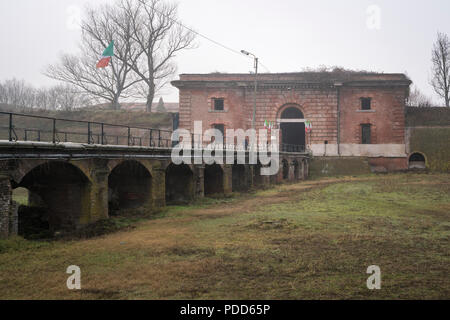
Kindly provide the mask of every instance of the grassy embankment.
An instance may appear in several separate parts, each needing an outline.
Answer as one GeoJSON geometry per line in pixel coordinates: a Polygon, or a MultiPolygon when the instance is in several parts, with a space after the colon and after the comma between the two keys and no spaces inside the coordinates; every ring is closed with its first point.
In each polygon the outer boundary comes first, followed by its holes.
{"type": "Polygon", "coordinates": [[[281,186],[251,194],[243,194],[224,199],[207,199],[189,206],[172,206],[150,220],[137,221],[134,228],[90,239],[73,241],[27,241],[17,238],[0,242],[0,299],[42,298],[59,299],[142,299],[312,299],[423,299],[450,298],[449,258],[450,212],[450,174],[394,174],[390,175],[322,179],[281,186]],[[70,265],[80,265],[82,291],[69,291],[66,287],[66,268],[70,265]],[[366,268],[374,264],[380,266],[382,277],[382,290],[368,290],[366,268]]]}
{"type": "MultiPolygon", "coordinates": [[[[83,109],[71,111],[50,111],[29,109],[25,111],[17,110],[10,107],[0,105],[0,111],[15,112],[61,119],[100,122],[135,127],[152,128],[166,130],[172,130],[172,118],[170,113],[152,113],[137,111],[96,109],[83,109]]],[[[52,120],[31,118],[18,116],[13,116],[13,124],[19,140],[24,140],[25,134],[24,129],[30,129],[41,130],[40,141],[51,141],[53,124],[52,120]]],[[[67,139],[71,142],[79,142],[83,143],[87,142],[87,134],[88,128],[86,123],[80,123],[65,121],[57,121],[56,125],[58,133],[57,137],[62,143],[65,138],[64,132],[68,132],[67,139]]],[[[114,144],[116,134],[125,137],[128,135],[127,128],[121,128],[110,126],[104,126],[104,134],[109,138],[108,142],[114,144]]],[[[7,115],[0,115],[0,139],[4,140],[8,138],[8,129],[9,119],[7,115]]],[[[91,131],[96,141],[96,143],[101,132],[101,125],[91,124],[91,131]]],[[[135,129],[130,132],[134,136],[144,136],[148,137],[148,132],[144,130],[137,130],[135,129]]],[[[28,140],[38,140],[38,135],[37,131],[28,131],[28,140]]],[[[122,144],[127,141],[120,138],[119,143],[122,144]]]]}

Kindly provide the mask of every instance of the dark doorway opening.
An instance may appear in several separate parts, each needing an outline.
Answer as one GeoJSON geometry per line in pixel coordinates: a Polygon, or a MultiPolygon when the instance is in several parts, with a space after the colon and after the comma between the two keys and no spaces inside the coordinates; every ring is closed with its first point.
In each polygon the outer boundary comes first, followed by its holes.
{"type": "Polygon", "coordinates": [[[243,164],[233,164],[232,169],[232,191],[235,192],[240,192],[248,190],[247,179],[245,167],[243,164]]]}
{"type": "Polygon", "coordinates": [[[426,167],[426,161],[424,156],[420,153],[414,153],[410,155],[409,160],[409,169],[425,169],[426,167]]]}
{"type": "Polygon", "coordinates": [[[43,164],[36,167],[26,174],[18,185],[28,190],[28,198],[25,205],[21,205],[18,210],[18,233],[26,238],[48,238],[53,236],[56,231],[60,231],[73,230],[78,225],[82,212],[86,211],[88,204],[90,186],[90,182],[81,170],[71,164],[57,161],[43,164]]]}
{"type": "Polygon", "coordinates": [[[257,164],[253,166],[253,182],[254,186],[261,186],[263,183],[263,178],[261,174],[261,170],[262,166],[260,162],[257,163],[257,164]]]}
{"type": "Polygon", "coordinates": [[[128,161],[124,161],[112,170],[108,178],[108,184],[109,190],[108,194],[109,198],[109,205],[110,213],[112,214],[116,211],[121,209],[136,208],[141,206],[151,200],[151,184],[152,180],[150,172],[141,164],[133,160],[128,161]]]}
{"type": "MultiPolygon", "coordinates": [[[[281,122],[280,126],[282,139],[281,139],[283,151],[289,151],[304,150],[305,144],[305,126],[304,122],[281,122]]],[[[287,107],[281,114],[281,119],[303,119],[304,117],[303,113],[299,109],[295,107],[287,107]]]]}
{"type": "Polygon", "coordinates": [[[298,161],[296,159],[294,162],[294,178],[295,180],[299,180],[301,179],[300,172],[300,166],[298,161]]]}
{"type": "Polygon", "coordinates": [[[289,164],[287,160],[283,159],[282,162],[282,172],[283,180],[287,180],[289,177],[289,164]]]}
{"type": "Polygon", "coordinates": [[[166,203],[171,204],[179,204],[189,202],[193,197],[193,173],[189,166],[185,164],[176,165],[172,163],[167,167],[165,174],[165,193],[166,203]]]}
{"type": "Polygon", "coordinates": [[[224,192],[223,183],[223,171],[220,165],[216,164],[210,165],[205,165],[204,176],[204,191],[205,195],[219,194],[224,192]]]}

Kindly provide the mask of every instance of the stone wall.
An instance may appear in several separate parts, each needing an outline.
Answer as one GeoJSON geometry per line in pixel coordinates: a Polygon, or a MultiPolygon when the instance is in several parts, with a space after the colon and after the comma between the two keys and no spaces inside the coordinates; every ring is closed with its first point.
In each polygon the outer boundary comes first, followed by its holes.
{"type": "Polygon", "coordinates": [[[450,126],[446,127],[432,127],[412,127],[407,129],[407,135],[409,138],[408,150],[409,154],[418,152],[424,155],[426,162],[426,167],[430,170],[440,172],[450,172],[450,126]]]}
{"type": "MultiPolygon", "coordinates": [[[[0,175],[0,239],[17,233],[18,225],[17,204],[12,201],[12,184],[16,187],[24,187],[35,192],[44,203],[47,210],[49,224],[56,219],[70,218],[70,227],[75,228],[101,220],[109,217],[109,205],[111,186],[108,185],[108,179],[114,180],[111,175],[115,168],[123,168],[124,172],[116,184],[125,183],[128,198],[142,200],[138,195],[145,191],[146,202],[139,204],[150,210],[158,210],[166,205],[166,170],[171,162],[167,159],[163,160],[147,159],[131,160],[138,163],[138,166],[118,166],[130,160],[116,159],[109,160],[105,159],[59,160],[28,159],[9,161],[7,166],[1,166],[7,163],[0,160],[0,168],[4,167],[6,174],[0,175]],[[142,170],[148,170],[150,185],[133,180],[132,187],[126,185],[127,179],[122,176],[136,177],[136,173],[143,177],[142,170]]],[[[202,198],[205,193],[205,164],[189,166],[193,174],[192,181],[188,184],[189,194],[196,198],[202,198]]],[[[221,177],[213,181],[218,192],[225,194],[231,194],[233,186],[232,164],[216,165],[221,177]]],[[[252,165],[245,165],[244,172],[241,183],[248,189],[253,187],[253,172],[252,165]]],[[[291,165],[295,161],[302,164],[302,168],[307,168],[308,157],[300,155],[286,157],[291,165]]],[[[288,181],[300,180],[307,176],[307,171],[302,174],[289,174],[288,181]]],[[[276,183],[280,175],[269,178],[260,176],[260,181],[276,183]]],[[[53,231],[57,231],[58,225],[54,224],[56,228],[49,227],[53,231]]]]}
{"type": "Polygon", "coordinates": [[[331,176],[352,175],[356,175],[367,174],[371,172],[368,158],[360,157],[314,157],[310,163],[309,173],[312,178],[331,176]]]}
{"type": "Polygon", "coordinates": [[[438,107],[419,108],[417,107],[408,107],[406,110],[406,129],[407,151],[408,155],[415,153],[421,153],[425,158],[425,163],[427,168],[432,171],[443,172],[450,172],[450,108],[438,107]]]}
{"type": "Polygon", "coordinates": [[[9,177],[5,176],[0,176],[0,238],[5,238],[9,236],[9,229],[10,221],[9,219],[12,201],[12,192],[9,177]]]}

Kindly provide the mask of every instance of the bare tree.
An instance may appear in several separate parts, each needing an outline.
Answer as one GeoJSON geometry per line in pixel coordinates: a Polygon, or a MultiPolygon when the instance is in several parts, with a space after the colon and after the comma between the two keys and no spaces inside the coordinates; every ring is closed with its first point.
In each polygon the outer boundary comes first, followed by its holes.
{"type": "Polygon", "coordinates": [[[15,108],[23,110],[27,108],[31,108],[34,106],[35,98],[35,89],[24,81],[13,78],[14,79],[7,80],[1,85],[0,96],[0,101],[5,104],[9,105],[15,108]]]}
{"type": "Polygon", "coordinates": [[[194,47],[195,34],[191,30],[184,28],[181,24],[177,22],[177,5],[166,3],[160,0],[121,0],[121,7],[127,15],[132,27],[132,34],[133,46],[143,54],[138,60],[129,60],[128,63],[145,84],[146,96],[146,107],[147,111],[151,111],[152,103],[156,92],[165,85],[176,72],[176,67],[172,60],[180,50],[194,47]]]}
{"type": "Polygon", "coordinates": [[[57,110],[71,111],[75,109],[83,107],[89,105],[89,100],[85,94],[81,92],[75,87],[71,85],[59,85],[50,89],[50,100],[54,105],[57,110]]]}
{"type": "Polygon", "coordinates": [[[446,34],[438,32],[437,39],[434,45],[432,52],[432,77],[431,84],[438,95],[444,99],[446,107],[450,107],[450,42],[448,37],[446,34]]]}
{"type": "Polygon", "coordinates": [[[434,105],[433,104],[430,98],[424,94],[416,87],[414,87],[412,91],[410,93],[407,100],[407,105],[413,107],[431,107],[434,105]]]}
{"type": "Polygon", "coordinates": [[[94,98],[108,101],[115,110],[120,108],[119,99],[131,97],[136,91],[132,86],[143,80],[132,71],[131,65],[142,54],[132,46],[131,41],[132,28],[127,15],[110,5],[104,5],[95,9],[91,8],[87,9],[86,17],[82,22],[82,42],[80,46],[80,56],[70,55],[63,55],[58,65],[50,65],[44,73],[51,78],[65,82],[81,89],[94,98]],[[114,40],[115,55],[111,60],[109,68],[97,69],[96,65],[101,52],[114,40]]]}
{"type": "Polygon", "coordinates": [[[4,85],[0,81],[0,103],[2,104],[6,104],[7,102],[6,93],[6,89],[4,85]]]}
{"type": "Polygon", "coordinates": [[[19,110],[24,111],[28,109],[35,108],[47,110],[71,110],[89,105],[90,103],[87,96],[76,87],[71,85],[58,85],[48,88],[35,88],[22,80],[10,79],[0,84],[0,103],[4,104],[19,110]]]}

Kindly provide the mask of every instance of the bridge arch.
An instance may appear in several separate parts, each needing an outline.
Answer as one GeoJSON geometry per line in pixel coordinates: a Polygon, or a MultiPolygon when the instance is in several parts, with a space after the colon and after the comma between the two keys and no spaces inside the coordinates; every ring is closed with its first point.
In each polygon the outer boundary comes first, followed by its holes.
{"type": "Polygon", "coordinates": [[[253,167],[253,185],[256,187],[263,185],[264,182],[263,177],[261,174],[261,170],[262,166],[260,162],[258,160],[257,162],[253,167]]]}
{"type": "Polygon", "coordinates": [[[294,161],[293,159],[294,173],[294,180],[296,181],[301,179],[300,166],[299,162],[296,158],[294,161]]]}
{"type": "Polygon", "coordinates": [[[425,169],[427,164],[427,159],[424,153],[416,151],[410,154],[408,158],[408,168],[411,169],[425,169]]]}
{"type": "Polygon", "coordinates": [[[176,203],[188,201],[193,199],[194,195],[194,174],[192,168],[188,165],[183,163],[178,165],[171,163],[167,167],[165,171],[165,193],[166,203],[176,203]]]}
{"type": "Polygon", "coordinates": [[[76,228],[84,220],[89,219],[90,209],[90,198],[91,182],[87,175],[78,167],[71,163],[64,161],[46,161],[36,165],[30,170],[26,172],[17,184],[13,184],[13,187],[21,187],[26,188],[29,192],[29,200],[33,201],[32,205],[36,205],[42,208],[40,210],[30,209],[25,207],[19,208],[19,234],[27,233],[26,227],[36,228],[36,220],[46,225],[51,233],[58,230],[68,230],[76,228]]]}
{"type": "Polygon", "coordinates": [[[282,165],[282,179],[284,180],[288,180],[289,178],[289,161],[285,159],[282,159],[281,163],[282,165]]]}
{"type": "Polygon", "coordinates": [[[222,166],[215,163],[210,165],[206,164],[204,171],[204,192],[205,196],[210,195],[224,193],[224,172],[222,166]]]}
{"type": "Polygon", "coordinates": [[[14,166],[15,169],[10,172],[10,176],[12,180],[13,185],[18,184],[22,181],[25,176],[31,171],[41,165],[45,165],[49,163],[65,163],[69,164],[78,169],[83,173],[90,182],[92,182],[90,175],[89,170],[84,167],[76,161],[55,160],[41,159],[35,159],[31,160],[19,160],[15,161],[14,166]]]}
{"type": "Polygon", "coordinates": [[[115,165],[110,172],[108,178],[108,203],[110,214],[117,210],[131,208],[136,208],[144,205],[151,204],[152,196],[152,175],[148,168],[140,162],[136,160],[124,160],[115,165]]]}
{"type": "Polygon", "coordinates": [[[248,180],[248,179],[246,167],[244,164],[239,164],[235,162],[232,166],[232,190],[233,192],[240,191],[245,191],[249,189],[248,180]]]}

